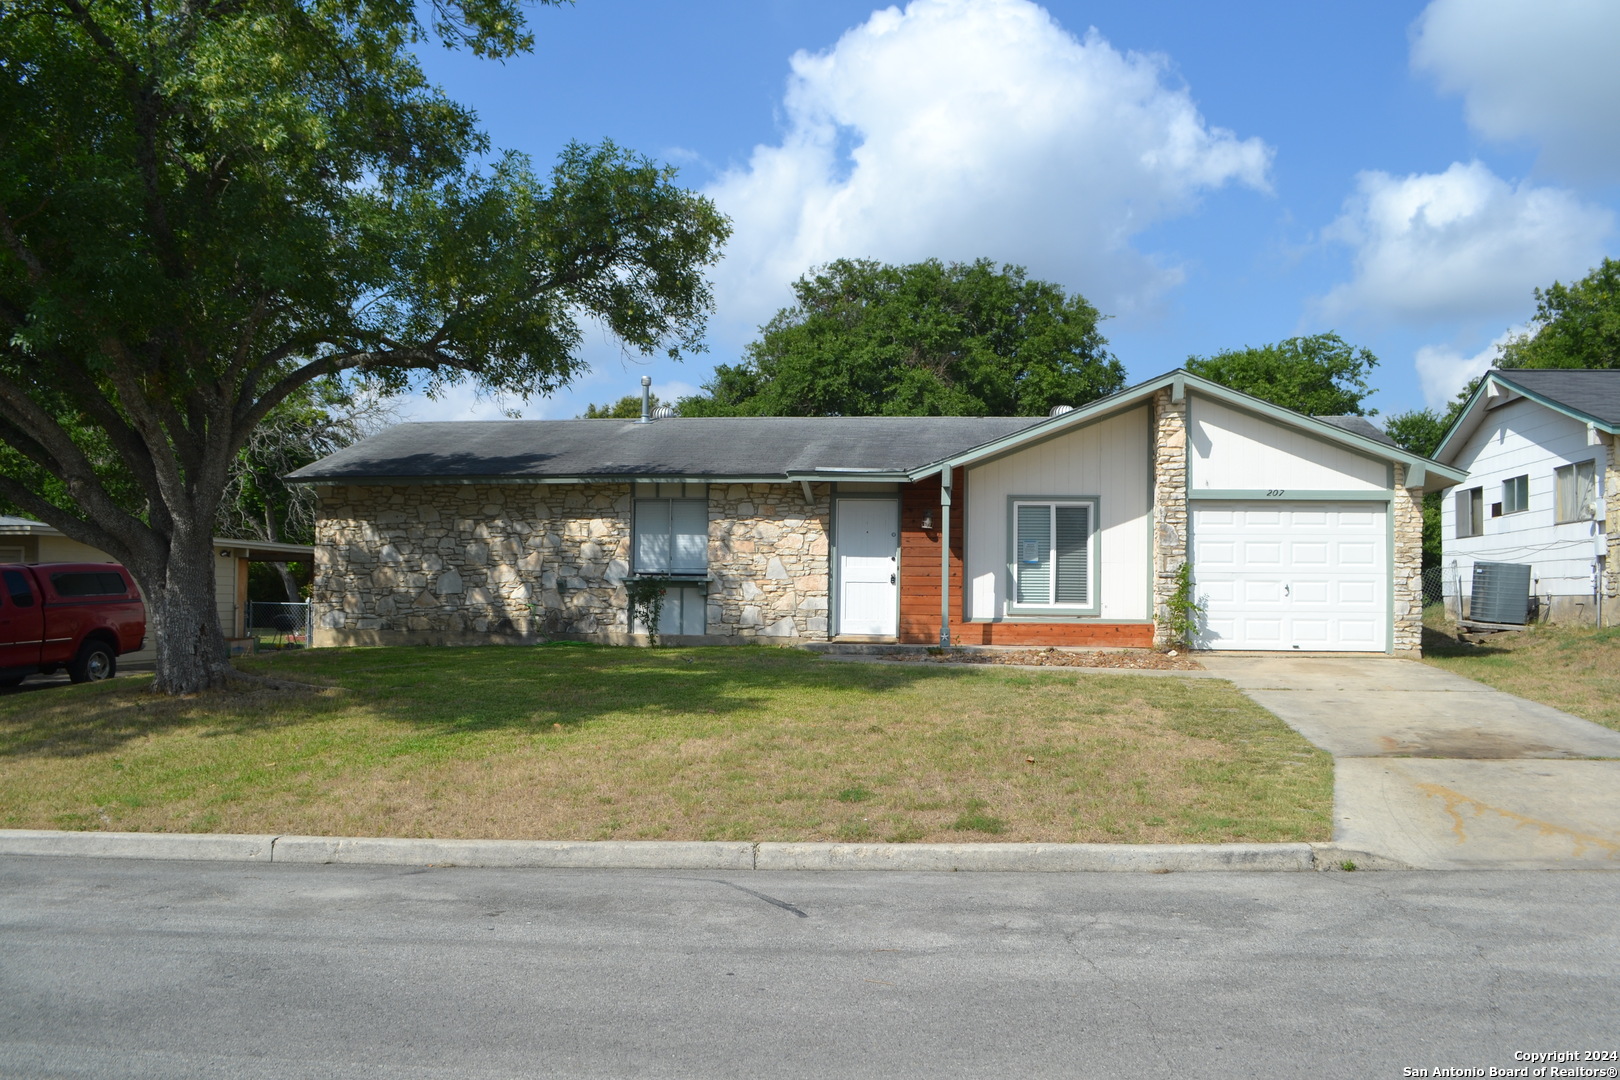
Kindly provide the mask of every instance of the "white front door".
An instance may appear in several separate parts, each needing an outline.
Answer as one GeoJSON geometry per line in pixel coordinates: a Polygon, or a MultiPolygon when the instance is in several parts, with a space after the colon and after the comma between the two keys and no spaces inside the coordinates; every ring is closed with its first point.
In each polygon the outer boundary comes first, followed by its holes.
{"type": "Polygon", "coordinates": [[[1195,506],[1192,513],[1193,569],[1196,596],[1205,609],[1201,644],[1206,648],[1248,650],[1385,651],[1388,633],[1390,569],[1386,505],[1374,502],[1336,503],[1220,503],[1195,506]]]}
{"type": "Polygon", "coordinates": [[[897,633],[898,605],[898,531],[899,505],[896,499],[838,499],[835,507],[838,587],[838,634],[847,635],[894,637],[897,633]]]}

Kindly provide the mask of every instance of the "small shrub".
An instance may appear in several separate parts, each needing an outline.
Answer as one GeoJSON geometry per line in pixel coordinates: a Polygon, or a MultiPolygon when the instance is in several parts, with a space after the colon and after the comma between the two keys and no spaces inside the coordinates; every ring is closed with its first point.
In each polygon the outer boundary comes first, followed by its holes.
{"type": "Polygon", "coordinates": [[[1166,601],[1166,611],[1165,626],[1172,644],[1182,648],[1191,648],[1199,629],[1199,617],[1204,613],[1202,607],[1194,599],[1190,563],[1184,560],[1177,572],[1175,589],[1166,601]]]}
{"type": "Polygon", "coordinates": [[[632,627],[639,620],[646,628],[650,645],[656,648],[658,644],[658,630],[666,589],[666,583],[654,579],[632,578],[624,582],[628,603],[628,617],[632,627]]]}

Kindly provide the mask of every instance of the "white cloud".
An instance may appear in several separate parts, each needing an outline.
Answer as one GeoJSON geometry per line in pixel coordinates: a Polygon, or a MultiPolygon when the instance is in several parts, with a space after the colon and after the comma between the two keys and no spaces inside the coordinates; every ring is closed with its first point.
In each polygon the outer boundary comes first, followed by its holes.
{"type": "Polygon", "coordinates": [[[708,191],[735,222],[735,233],[717,275],[722,316],[732,329],[750,330],[787,300],[791,281],[814,265],[843,256],[892,260],[988,258],[1027,265],[1032,273],[1078,289],[1106,312],[1131,311],[1181,279],[1179,272],[1132,248],[1132,239],[1153,224],[1191,210],[1201,193],[1235,181],[1265,191],[1272,150],[1262,142],[1206,125],[1186,88],[1171,85],[1166,57],[1117,51],[1093,29],[1079,40],[1030,0],[916,0],[904,9],[880,9],[822,54],[795,53],[783,107],[784,129],[780,144],[756,146],[747,164],[721,175],[708,191]]]}
{"type": "Polygon", "coordinates": [[[1451,346],[1423,346],[1416,352],[1415,363],[1426,404],[1430,407],[1442,411],[1464,386],[1490,368],[1496,360],[1501,346],[1528,331],[1529,323],[1510,328],[1477,353],[1468,355],[1451,346]]]}
{"type": "Polygon", "coordinates": [[[1342,214],[1322,235],[1354,247],[1354,277],[1318,302],[1328,321],[1354,315],[1376,323],[1426,324],[1448,319],[1519,318],[1532,301],[1532,290],[1561,277],[1578,276],[1599,261],[1614,224],[1614,214],[1563,189],[1507,183],[1478,161],[1454,164],[1443,173],[1396,177],[1380,171],[1363,172],[1342,214]]]}
{"type": "Polygon", "coordinates": [[[1468,124],[1487,138],[1500,141],[1529,140],[1541,146],[1546,164],[1575,176],[1616,178],[1620,170],[1620,67],[1614,56],[1620,40],[1620,5],[1611,0],[1433,0],[1414,25],[1411,58],[1414,68],[1432,74],[1443,91],[1463,94],[1468,124]]]}

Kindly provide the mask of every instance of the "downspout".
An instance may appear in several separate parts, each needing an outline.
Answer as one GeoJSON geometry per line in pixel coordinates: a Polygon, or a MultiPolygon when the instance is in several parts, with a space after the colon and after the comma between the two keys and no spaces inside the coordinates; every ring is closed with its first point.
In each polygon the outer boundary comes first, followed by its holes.
{"type": "Polygon", "coordinates": [[[940,501],[942,521],[941,526],[941,620],[939,634],[939,647],[950,648],[950,615],[951,601],[949,589],[952,490],[951,486],[952,470],[947,465],[941,472],[941,490],[940,501]]]}

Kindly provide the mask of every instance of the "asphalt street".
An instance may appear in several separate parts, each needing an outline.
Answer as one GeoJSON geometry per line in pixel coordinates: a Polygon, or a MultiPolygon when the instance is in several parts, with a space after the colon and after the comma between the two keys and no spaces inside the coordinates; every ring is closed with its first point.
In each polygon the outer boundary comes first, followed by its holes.
{"type": "Polygon", "coordinates": [[[381,868],[10,857],[0,860],[0,1075],[8,1077],[932,1077],[1403,1076],[1403,1069],[1512,1067],[1515,1052],[1620,1051],[1620,877],[1592,872],[1053,874],[755,873],[381,868]]]}

